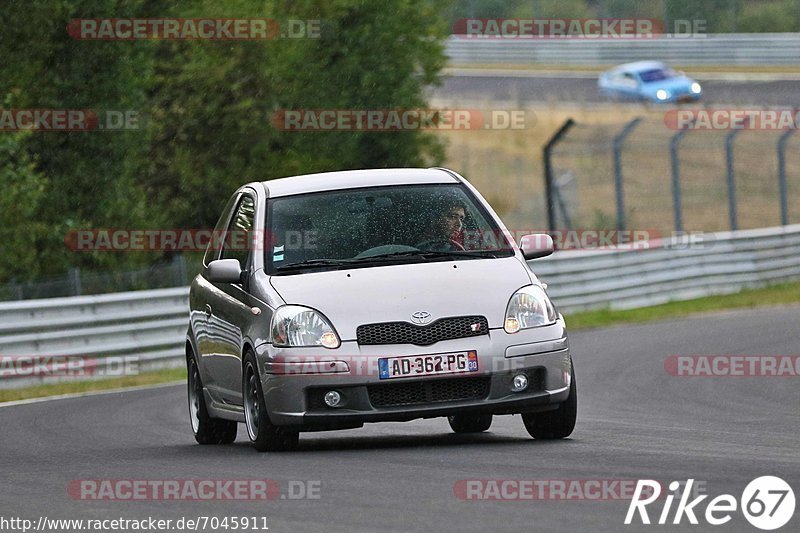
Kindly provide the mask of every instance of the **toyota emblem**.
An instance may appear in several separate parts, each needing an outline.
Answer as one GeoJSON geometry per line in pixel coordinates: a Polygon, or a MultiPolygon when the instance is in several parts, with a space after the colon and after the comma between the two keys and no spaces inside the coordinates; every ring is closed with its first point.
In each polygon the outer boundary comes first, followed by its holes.
{"type": "Polygon", "coordinates": [[[423,311],[412,313],[411,317],[413,322],[417,324],[424,324],[428,322],[431,318],[431,314],[423,311]]]}

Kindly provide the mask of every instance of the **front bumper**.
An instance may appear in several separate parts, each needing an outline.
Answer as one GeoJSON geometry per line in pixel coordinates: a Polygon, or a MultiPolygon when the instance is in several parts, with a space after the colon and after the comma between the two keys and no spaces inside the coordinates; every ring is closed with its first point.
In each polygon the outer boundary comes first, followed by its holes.
{"type": "Polygon", "coordinates": [[[359,427],[365,422],[402,421],[467,413],[508,414],[552,409],[568,398],[571,377],[570,352],[563,320],[555,324],[508,334],[502,329],[492,329],[488,335],[439,342],[430,346],[398,345],[359,346],[355,341],[345,341],[338,349],[308,348],[281,349],[265,343],[256,349],[266,406],[272,423],[307,430],[359,427]],[[377,359],[388,356],[439,354],[475,350],[478,358],[478,372],[380,380],[377,359]],[[344,401],[336,408],[327,407],[321,400],[324,392],[338,390],[344,401]],[[512,377],[521,372],[528,376],[529,386],[524,392],[512,392],[512,377]]]}

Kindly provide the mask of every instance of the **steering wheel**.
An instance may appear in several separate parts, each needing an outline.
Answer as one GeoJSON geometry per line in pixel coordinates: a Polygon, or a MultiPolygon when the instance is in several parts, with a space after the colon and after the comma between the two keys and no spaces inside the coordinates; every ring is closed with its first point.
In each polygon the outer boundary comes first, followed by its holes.
{"type": "Polygon", "coordinates": [[[435,251],[464,251],[465,249],[463,245],[457,241],[450,239],[429,239],[416,244],[415,247],[422,250],[435,251]],[[451,250],[446,250],[442,249],[448,244],[451,250]]]}

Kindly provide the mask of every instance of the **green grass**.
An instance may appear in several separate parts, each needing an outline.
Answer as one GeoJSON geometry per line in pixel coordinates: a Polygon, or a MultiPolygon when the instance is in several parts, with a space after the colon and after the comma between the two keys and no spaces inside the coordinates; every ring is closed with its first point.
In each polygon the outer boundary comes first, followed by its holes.
{"type": "Polygon", "coordinates": [[[57,395],[95,391],[163,383],[186,379],[186,368],[174,368],[142,373],[138,375],[98,380],[67,381],[49,384],[39,385],[14,389],[0,390],[0,402],[5,402],[57,395]]]}
{"type": "MultiPolygon", "coordinates": [[[[570,330],[597,328],[629,323],[639,323],[663,319],[678,318],[696,314],[723,310],[759,307],[777,305],[800,304],[800,281],[770,286],[765,288],[744,290],[735,294],[705,297],[691,300],[672,302],[660,305],[630,310],[602,310],[568,313],[566,319],[570,330]]],[[[0,402],[6,402],[40,397],[163,383],[187,379],[185,367],[144,373],[137,375],[102,380],[65,382],[7,390],[0,390],[0,402]]]]}
{"type": "Polygon", "coordinates": [[[800,282],[772,285],[765,288],[744,290],[738,293],[727,295],[711,296],[683,301],[676,301],[654,306],[627,310],[612,310],[606,309],[573,313],[569,313],[565,316],[569,330],[596,328],[627,323],[638,323],[664,319],[685,317],[694,314],[732,309],[751,308],[775,305],[800,304],[800,282]]]}

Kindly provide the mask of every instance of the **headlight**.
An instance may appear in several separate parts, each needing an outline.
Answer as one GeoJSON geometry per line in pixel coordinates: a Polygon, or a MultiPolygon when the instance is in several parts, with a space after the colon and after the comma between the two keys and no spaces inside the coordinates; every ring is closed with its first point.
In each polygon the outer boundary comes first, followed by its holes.
{"type": "Polygon", "coordinates": [[[555,323],[556,319],[555,309],[549,298],[540,286],[530,285],[518,290],[511,298],[507,307],[504,328],[507,333],[515,333],[521,329],[531,328],[555,323]]]}
{"type": "Polygon", "coordinates": [[[656,96],[658,100],[665,100],[669,98],[670,94],[667,90],[661,89],[660,89],[656,92],[656,96]]]}
{"type": "Polygon", "coordinates": [[[702,89],[700,84],[696,82],[694,82],[693,84],[692,82],[690,89],[692,93],[697,94],[701,93],[702,89]]]}
{"type": "Polygon", "coordinates": [[[295,305],[287,305],[277,309],[273,316],[271,328],[272,341],[274,346],[285,347],[302,347],[323,346],[327,348],[337,348],[340,344],[340,340],[332,326],[320,313],[312,309],[295,305]]]}

